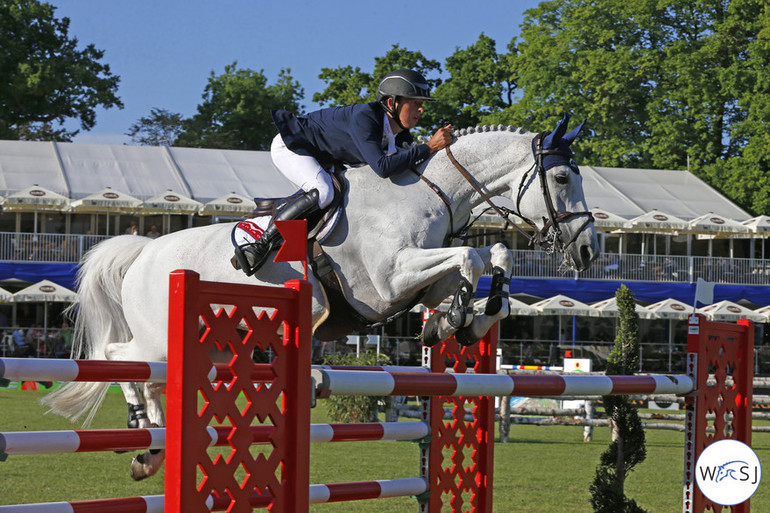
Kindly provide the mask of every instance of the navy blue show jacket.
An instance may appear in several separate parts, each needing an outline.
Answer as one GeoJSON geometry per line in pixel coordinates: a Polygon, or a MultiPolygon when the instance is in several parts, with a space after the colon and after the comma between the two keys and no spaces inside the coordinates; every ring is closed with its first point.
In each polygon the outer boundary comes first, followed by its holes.
{"type": "MultiPolygon", "coordinates": [[[[352,166],[367,164],[381,177],[386,178],[415,166],[425,160],[431,154],[427,144],[420,144],[412,147],[408,150],[389,155],[383,147],[383,124],[385,112],[378,102],[321,109],[299,117],[286,110],[272,110],[272,117],[287,147],[296,153],[315,157],[321,165],[327,168],[333,164],[341,163],[352,166]]],[[[396,144],[399,148],[404,143],[413,141],[412,137],[406,129],[396,135],[396,144]]]]}

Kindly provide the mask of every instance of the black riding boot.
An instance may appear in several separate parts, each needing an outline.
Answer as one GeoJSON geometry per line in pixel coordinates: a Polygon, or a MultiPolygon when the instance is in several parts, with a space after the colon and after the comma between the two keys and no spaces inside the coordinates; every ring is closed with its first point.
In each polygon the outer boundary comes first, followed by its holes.
{"type": "MultiPolygon", "coordinates": [[[[272,221],[269,226],[256,242],[235,248],[235,254],[232,261],[235,268],[243,270],[249,277],[263,266],[271,252],[279,247],[282,242],[282,236],[272,221]]],[[[273,220],[289,220],[304,219],[320,210],[318,203],[318,192],[315,188],[301,195],[297,199],[285,206],[273,220]]]]}

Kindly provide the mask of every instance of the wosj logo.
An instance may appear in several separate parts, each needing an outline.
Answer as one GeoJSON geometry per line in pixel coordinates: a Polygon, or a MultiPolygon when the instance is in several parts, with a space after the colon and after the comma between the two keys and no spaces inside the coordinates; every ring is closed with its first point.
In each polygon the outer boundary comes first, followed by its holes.
{"type": "Polygon", "coordinates": [[[696,464],[696,481],[702,493],[710,500],[719,505],[730,506],[742,503],[749,499],[757,489],[761,480],[761,465],[755,452],[747,445],[739,441],[727,439],[714,442],[707,447],[701,454],[696,464]]]}

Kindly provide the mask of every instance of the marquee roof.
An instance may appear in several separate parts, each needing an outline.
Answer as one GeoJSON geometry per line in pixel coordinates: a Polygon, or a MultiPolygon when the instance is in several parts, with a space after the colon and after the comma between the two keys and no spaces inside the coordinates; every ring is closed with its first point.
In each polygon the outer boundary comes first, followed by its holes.
{"type": "MultiPolygon", "coordinates": [[[[297,189],[281,175],[272,164],[269,152],[167,147],[130,146],[18,141],[0,141],[0,196],[5,197],[23,190],[35,184],[67,197],[72,201],[79,200],[109,187],[145,201],[169,189],[203,204],[232,193],[248,198],[288,196],[297,189]]],[[[691,173],[684,171],[615,168],[580,166],[588,208],[598,208],[626,219],[631,219],[656,209],[688,221],[710,212],[740,222],[752,217],[691,173]]]]}

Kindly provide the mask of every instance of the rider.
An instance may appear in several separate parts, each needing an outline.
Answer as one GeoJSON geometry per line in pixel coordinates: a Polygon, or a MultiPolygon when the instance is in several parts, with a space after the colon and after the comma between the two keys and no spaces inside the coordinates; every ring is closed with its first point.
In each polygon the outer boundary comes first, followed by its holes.
{"type": "MultiPolygon", "coordinates": [[[[409,130],[415,127],[424,110],[423,101],[431,99],[429,86],[421,73],[408,69],[400,69],[387,74],[378,86],[377,102],[322,109],[299,117],[285,110],[276,110],[271,113],[279,132],[271,144],[271,156],[274,164],[285,177],[304,191],[302,195],[284,207],[274,219],[279,220],[304,219],[326,208],[333,200],[334,192],[331,177],[326,170],[339,163],[351,166],[367,164],[383,179],[414,167],[436,152],[450,144],[452,140],[452,126],[448,125],[438,130],[427,143],[415,145],[397,153],[397,148],[413,141],[409,130]]],[[[247,275],[251,275],[263,265],[272,250],[280,247],[281,235],[272,223],[255,242],[236,247],[234,260],[247,275]]]]}

